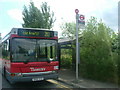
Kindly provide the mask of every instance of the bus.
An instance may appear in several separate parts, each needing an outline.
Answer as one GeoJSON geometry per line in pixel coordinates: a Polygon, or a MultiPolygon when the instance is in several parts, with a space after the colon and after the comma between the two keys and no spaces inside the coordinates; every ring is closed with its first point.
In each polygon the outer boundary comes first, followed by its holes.
{"type": "Polygon", "coordinates": [[[58,79],[59,62],[58,57],[58,32],[56,31],[52,31],[44,29],[34,28],[12,28],[12,29],[1,41],[0,47],[2,51],[2,72],[6,79],[12,84],[16,83],[17,82],[21,82],[38,81],[50,79],[58,79]]]}

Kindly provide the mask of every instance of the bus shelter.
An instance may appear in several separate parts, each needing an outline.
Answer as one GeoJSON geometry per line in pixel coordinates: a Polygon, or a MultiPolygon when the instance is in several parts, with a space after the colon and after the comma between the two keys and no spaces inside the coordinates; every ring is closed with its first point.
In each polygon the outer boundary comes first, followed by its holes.
{"type": "MultiPolygon", "coordinates": [[[[61,54],[62,54],[61,50],[64,49],[71,49],[72,51],[72,55],[71,53],[72,57],[72,68],[75,69],[76,59],[75,46],[75,40],[71,40],[67,38],[63,38],[65,39],[59,39],[58,42],[58,58],[60,61],[61,63],[61,54]]],[[[61,67],[61,64],[60,65],[61,67]]]]}

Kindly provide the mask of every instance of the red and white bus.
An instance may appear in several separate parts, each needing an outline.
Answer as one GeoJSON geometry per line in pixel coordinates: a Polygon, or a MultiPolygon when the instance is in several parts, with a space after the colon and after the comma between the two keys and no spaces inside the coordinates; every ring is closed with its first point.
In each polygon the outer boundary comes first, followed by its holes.
{"type": "Polygon", "coordinates": [[[56,31],[45,30],[41,29],[29,28],[13,28],[2,40],[0,46],[2,50],[2,70],[3,74],[10,83],[22,82],[29,81],[38,81],[50,79],[57,79],[58,77],[59,64],[58,55],[57,44],[58,46],[58,32],[56,31]]]}

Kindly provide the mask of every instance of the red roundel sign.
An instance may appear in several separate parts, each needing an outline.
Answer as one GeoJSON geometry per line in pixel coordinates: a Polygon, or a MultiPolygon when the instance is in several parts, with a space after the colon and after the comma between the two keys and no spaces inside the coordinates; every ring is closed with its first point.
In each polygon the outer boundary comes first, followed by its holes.
{"type": "Polygon", "coordinates": [[[75,9],[75,13],[78,14],[79,12],[79,10],[77,9],[75,9]]]}
{"type": "Polygon", "coordinates": [[[84,15],[80,15],[79,19],[80,17],[80,20],[84,20],[85,19],[84,15]]]}

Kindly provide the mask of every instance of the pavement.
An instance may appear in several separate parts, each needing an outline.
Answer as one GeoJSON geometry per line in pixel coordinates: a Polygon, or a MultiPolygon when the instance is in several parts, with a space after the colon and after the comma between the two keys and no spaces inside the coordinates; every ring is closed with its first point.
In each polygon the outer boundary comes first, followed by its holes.
{"type": "Polygon", "coordinates": [[[78,80],[76,80],[76,77],[75,72],[71,71],[73,70],[67,69],[60,69],[59,74],[59,79],[58,80],[67,84],[74,86],[76,88],[120,88],[120,87],[117,87],[119,86],[115,84],[102,82],[88,79],[82,78],[80,76],[78,80]]]}

